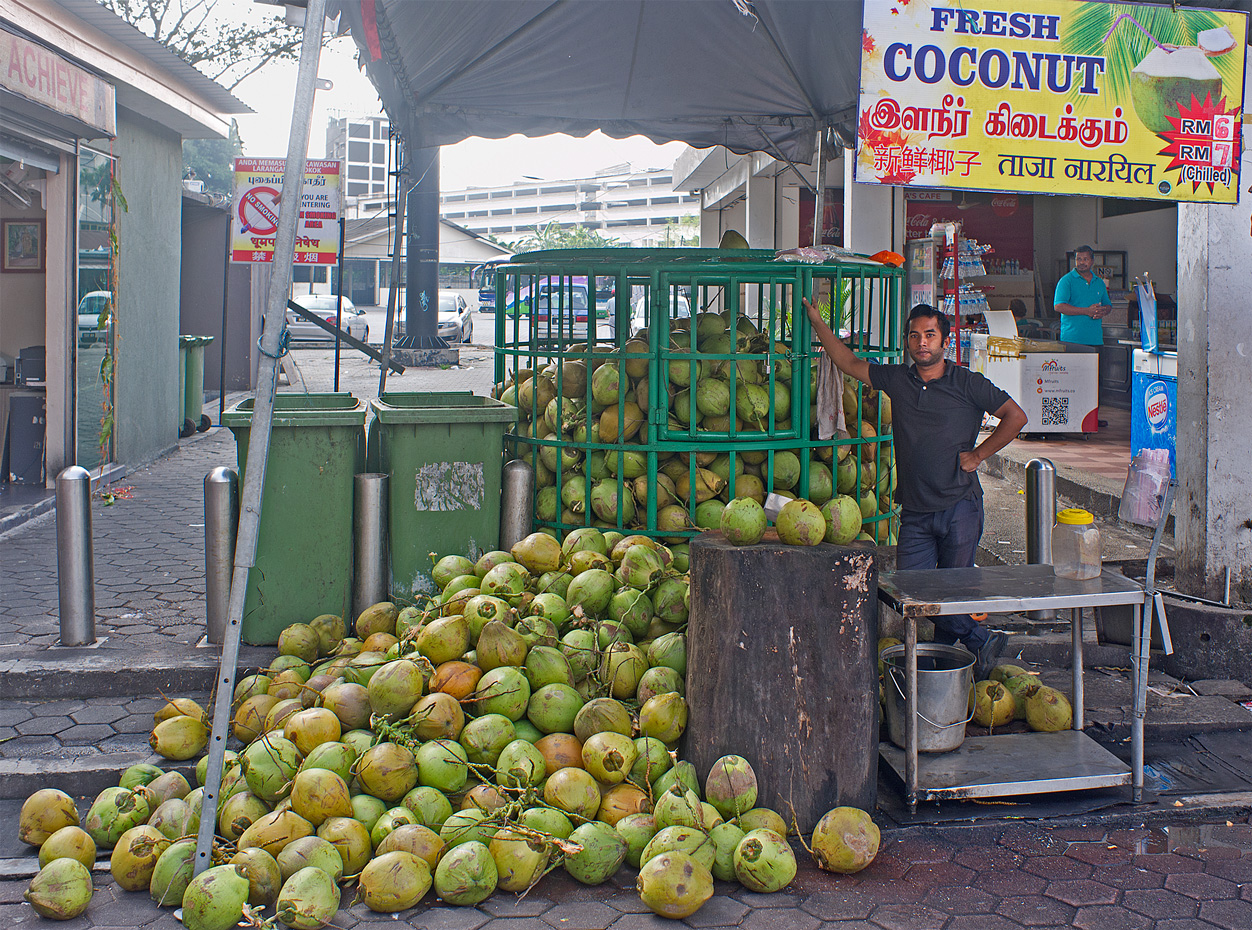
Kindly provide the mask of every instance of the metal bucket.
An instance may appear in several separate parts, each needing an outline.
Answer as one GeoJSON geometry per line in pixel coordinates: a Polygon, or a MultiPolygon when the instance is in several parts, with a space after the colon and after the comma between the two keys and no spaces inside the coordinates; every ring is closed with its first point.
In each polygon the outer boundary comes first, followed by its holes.
{"type": "MultiPolygon", "coordinates": [[[[939,753],[954,750],[961,745],[965,737],[966,725],[972,717],[969,698],[973,680],[974,655],[961,647],[934,643],[919,643],[917,647],[918,717],[918,751],[939,753]]],[[[905,749],[906,694],[905,646],[901,644],[888,647],[882,653],[888,730],[891,742],[905,749]]]]}

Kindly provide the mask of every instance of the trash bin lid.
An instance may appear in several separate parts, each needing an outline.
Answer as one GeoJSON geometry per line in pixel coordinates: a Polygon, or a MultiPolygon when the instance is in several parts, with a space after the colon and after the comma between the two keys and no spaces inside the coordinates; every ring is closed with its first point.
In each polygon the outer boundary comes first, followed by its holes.
{"type": "MultiPolygon", "coordinates": [[[[272,427],[325,426],[363,426],[367,410],[366,403],[347,392],[327,393],[280,393],[275,395],[272,427]]],[[[225,411],[222,418],[222,424],[231,428],[250,428],[255,398],[247,398],[225,411]]]]}
{"type": "Polygon", "coordinates": [[[468,392],[386,392],[370,404],[378,420],[383,424],[512,422],[518,415],[515,407],[493,398],[468,392]]]}

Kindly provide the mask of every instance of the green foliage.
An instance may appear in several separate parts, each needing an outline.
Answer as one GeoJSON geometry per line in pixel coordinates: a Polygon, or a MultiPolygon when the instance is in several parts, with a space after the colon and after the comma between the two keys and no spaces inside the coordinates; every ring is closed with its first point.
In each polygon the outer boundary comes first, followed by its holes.
{"type": "MultiPolygon", "coordinates": [[[[297,60],[303,32],[301,28],[285,23],[283,5],[226,3],[221,0],[100,0],[102,5],[212,78],[232,90],[242,81],[273,60],[297,60]]],[[[328,32],[323,39],[327,42],[334,36],[328,32]]]]}
{"type": "Polygon", "coordinates": [[[607,238],[598,231],[579,226],[563,227],[552,221],[535,228],[534,233],[514,243],[511,247],[518,252],[524,252],[553,249],[594,248],[622,247],[620,240],[607,238]]]}
{"type": "Polygon", "coordinates": [[[182,150],[185,177],[188,171],[194,171],[195,178],[204,182],[204,192],[229,194],[232,188],[234,160],[242,154],[242,145],[236,120],[232,120],[229,137],[225,139],[184,139],[182,150]]]}

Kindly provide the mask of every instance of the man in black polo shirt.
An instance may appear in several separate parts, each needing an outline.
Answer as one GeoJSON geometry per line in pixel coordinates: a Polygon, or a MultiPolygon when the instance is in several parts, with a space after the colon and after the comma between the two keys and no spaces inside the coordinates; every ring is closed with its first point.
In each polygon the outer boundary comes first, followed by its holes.
{"type": "MultiPolygon", "coordinates": [[[[897,544],[897,566],[900,570],[971,567],[983,529],[982,491],[976,472],[980,463],[1009,443],[1027,424],[1027,416],[1017,403],[983,375],[944,361],[951,324],[944,314],[923,303],[912,308],[907,321],[907,351],[914,365],[882,365],[860,358],[847,348],[824,322],[819,311],[806,299],[805,307],[824,350],[842,372],[887,394],[892,403],[892,423],[899,483],[897,497],[902,509],[897,544]],[[999,417],[999,425],[981,444],[975,445],[984,412],[999,417]]],[[[935,618],[936,641],[951,644],[959,640],[976,656],[975,675],[982,679],[1006,646],[1006,634],[988,631],[967,615],[935,618]]]]}

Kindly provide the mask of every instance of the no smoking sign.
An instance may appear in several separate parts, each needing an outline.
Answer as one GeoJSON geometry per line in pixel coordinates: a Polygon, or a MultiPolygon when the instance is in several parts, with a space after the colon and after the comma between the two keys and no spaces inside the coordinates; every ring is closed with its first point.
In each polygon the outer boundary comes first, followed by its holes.
{"type": "MultiPolygon", "coordinates": [[[[287,205],[284,199],[285,159],[264,159],[240,158],[235,161],[235,182],[232,214],[231,261],[247,263],[272,263],[281,208],[287,205]]],[[[337,221],[340,209],[340,163],[332,160],[308,160],[300,193],[299,214],[293,264],[334,264],[338,257],[337,221]]]]}

